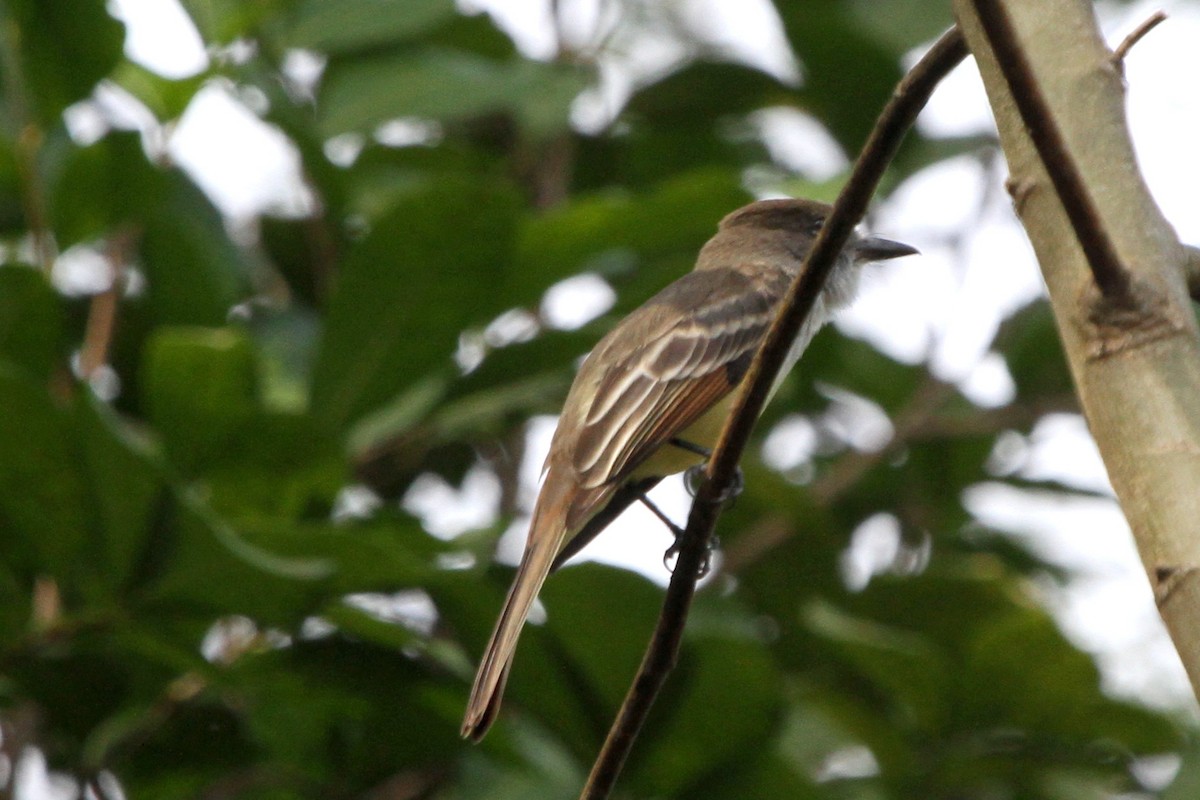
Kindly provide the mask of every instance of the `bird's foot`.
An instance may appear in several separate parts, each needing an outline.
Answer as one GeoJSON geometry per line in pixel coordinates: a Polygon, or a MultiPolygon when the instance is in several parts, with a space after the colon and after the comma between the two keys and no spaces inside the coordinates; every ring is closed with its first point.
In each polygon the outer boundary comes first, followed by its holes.
{"type": "MultiPolygon", "coordinates": [[[[682,548],[682,538],[684,531],[675,526],[676,535],[674,543],[664,552],[663,565],[669,572],[674,573],[674,562],[682,548]]],[[[720,545],[718,537],[714,535],[710,540],[705,550],[704,556],[699,569],[697,578],[705,578],[711,570],[713,553],[718,550],[720,545]]]]}
{"type": "MultiPolygon", "coordinates": [[[[736,467],[732,484],[725,489],[716,499],[719,504],[731,504],[744,491],[744,475],[740,467],[736,467]]],[[[700,487],[706,479],[704,463],[690,468],[684,473],[684,485],[690,496],[695,497],[700,487]]]]}
{"type": "MultiPolygon", "coordinates": [[[[674,572],[673,563],[681,550],[685,529],[681,527],[668,518],[668,516],[643,494],[638,498],[671,532],[674,540],[672,545],[664,552],[663,561],[664,567],[670,572],[674,572]]],[[[719,546],[719,540],[714,536],[707,547],[698,577],[704,577],[710,572],[712,554],[719,546]]]]}

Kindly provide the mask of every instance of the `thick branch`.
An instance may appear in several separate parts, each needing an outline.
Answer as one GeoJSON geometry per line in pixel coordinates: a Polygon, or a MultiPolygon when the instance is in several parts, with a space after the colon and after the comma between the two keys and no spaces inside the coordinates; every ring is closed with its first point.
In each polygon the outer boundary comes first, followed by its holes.
{"type": "Polygon", "coordinates": [[[883,173],[906,132],[940,80],[966,56],[965,44],[957,29],[947,32],[901,82],[877,123],[814,246],[791,289],[744,380],[745,389],[734,404],[708,465],[707,479],[697,492],[658,624],[638,672],[596,762],[581,797],[591,800],[608,797],[652,704],[675,663],[686,617],[724,497],[732,485],[739,459],[790,344],[811,309],[837,257],[864,213],[883,173]]]}
{"type": "Polygon", "coordinates": [[[1050,161],[1040,150],[1021,110],[1023,87],[1010,81],[1009,49],[1001,48],[975,10],[998,0],[955,0],[955,11],[980,68],[1017,193],[1016,207],[1038,257],[1081,405],[1135,539],[1161,613],[1196,691],[1200,690],[1200,539],[1195,535],[1200,502],[1200,337],[1185,280],[1189,257],[1154,202],[1137,167],[1125,117],[1123,82],[1099,33],[1091,3],[1084,0],[1045,0],[1036,4],[1010,0],[1002,5],[1023,70],[1044,102],[1043,113],[1059,132],[1104,237],[1121,256],[1137,301],[1132,308],[1096,301],[1092,237],[1080,234],[1068,209],[1080,202],[1073,188],[1057,184],[1050,161]]]}
{"type": "Polygon", "coordinates": [[[1128,303],[1130,292],[1129,276],[1091,198],[1088,188],[1060,131],[1021,48],[1001,0],[973,0],[976,12],[1027,132],[1058,195],[1100,290],[1106,298],[1128,303]]]}

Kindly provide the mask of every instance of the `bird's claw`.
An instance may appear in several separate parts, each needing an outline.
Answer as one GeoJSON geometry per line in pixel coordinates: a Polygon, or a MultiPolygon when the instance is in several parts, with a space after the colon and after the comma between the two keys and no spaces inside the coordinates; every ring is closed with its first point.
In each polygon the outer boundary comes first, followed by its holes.
{"type": "MultiPolygon", "coordinates": [[[[679,529],[676,534],[674,543],[664,552],[663,565],[670,573],[674,573],[673,563],[682,548],[683,529],[679,529]]],[[[700,566],[697,577],[702,579],[710,573],[712,564],[712,555],[719,547],[719,538],[713,535],[706,548],[703,560],[700,566]]]]}
{"type": "MultiPolygon", "coordinates": [[[[684,483],[688,494],[694,498],[706,479],[705,470],[705,465],[701,464],[689,468],[684,474],[684,483]]],[[[744,475],[740,467],[735,467],[733,482],[715,500],[720,504],[730,504],[744,491],[744,475]]]]}

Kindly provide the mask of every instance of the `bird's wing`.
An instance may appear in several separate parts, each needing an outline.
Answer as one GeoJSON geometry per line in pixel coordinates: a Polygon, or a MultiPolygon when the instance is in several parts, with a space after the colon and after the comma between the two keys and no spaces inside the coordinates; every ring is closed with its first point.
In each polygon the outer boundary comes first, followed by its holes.
{"type": "Polygon", "coordinates": [[[592,401],[580,423],[574,444],[573,463],[581,487],[595,487],[620,481],[662,445],[688,427],[738,385],[772,321],[777,304],[786,290],[789,278],[780,270],[767,270],[756,280],[736,270],[709,269],[690,273],[669,286],[609,334],[595,355],[597,363],[606,365],[604,373],[596,377],[592,401]],[[606,353],[627,353],[615,362],[606,353]],[[664,306],[675,313],[663,313],[664,306]]]}

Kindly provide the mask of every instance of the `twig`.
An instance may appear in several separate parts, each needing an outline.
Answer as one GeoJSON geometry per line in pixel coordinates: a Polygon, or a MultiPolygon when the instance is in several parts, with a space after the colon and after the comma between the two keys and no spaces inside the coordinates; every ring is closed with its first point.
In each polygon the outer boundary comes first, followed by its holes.
{"type": "MultiPolygon", "coordinates": [[[[888,459],[909,444],[939,440],[994,435],[1005,430],[1026,428],[1048,414],[1056,412],[1079,413],[1078,401],[1073,393],[1056,394],[1025,403],[1015,403],[999,408],[979,411],[965,417],[942,415],[935,413],[952,392],[952,387],[931,378],[930,383],[916,391],[905,407],[896,415],[893,436],[883,448],[871,452],[850,451],[840,456],[823,476],[811,485],[809,493],[818,506],[829,507],[835,503],[869,471],[888,459]]],[[[720,567],[722,573],[736,574],[755,563],[800,531],[794,527],[775,524],[744,533],[723,551],[720,567]]]]}
{"type": "Polygon", "coordinates": [[[1101,293],[1105,298],[1122,303],[1132,303],[1131,280],[1102,221],[1077,165],[1051,113],[1047,102],[1000,0],[973,0],[974,7],[1024,125],[1059,198],[1101,293]]]}
{"type": "MultiPolygon", "coordinates": [[[[867,472],[902,448],[910,439],[954,393],[953,386],[928,375],[925,380],[895,417],[892,437],[882,448],[872,451],[851,450],[838,458],[824,476],[809,487],[809,494],[817,505],[828,506],[859,481],[867,472]]],[[[732,546],[725,550],[720,566],[721,572],[735,574],[790,538],[797,531],[793,526],[767,526],[738,538],[732,546]]]]}
{"type": "Polygon", "coordinates": [[[32,110],[20,51],[23,31],[14,19],[0,7],[0,61],[3,65],[3,88],[13,142],[13,153],[19,181],[22,209],[32,242],[34,261],[46,276],[50,276],[55,258],[55,250],[50,222],[46,192],[38,158],[46,135],[32,110]]]}
{"type": "Polygon", "coordinates": [[[302,179],[312,197],[317,198],[313,213],[305,218],[303,228],[304,237],[310,253],[309,261],[313,301],[319,305],[326,304],[333,290],[337,275],[338,250],[339,246],[331,229],[329,218],[329,208],[316,180],[306,171],[302,179]]]}
{"type": "Polygon", "coordinates": [[[939,416],[933,417],[913,431],[908,441],[913,442],[991,435],[1007,430],[1027,428],[1049,414],[1060,413],[1081,413],[1077,396],[1070,391],[1046,396],[1024,403],[1017,403],[994,409],[979,411],[968,416],[939,416]]]}
{"type": "Polygon", "coordinates": [[[561,0],[550,0],[549,6],[552,28],[555,38],[555,59],[559,61],[567,61],[569,56],[564,23],[562,4],[561,0]]]}
{"type": "Polygon", "coordinates": [[[1159,24],[1167,19],[1166,12],[1158,10],[1130,32],[1112,52],[1111,61],[1116,69],[1124,75],[1124,61],[1129,51],[1148,33],[1159,24]]]}
{"type": "Polygon", "coordinates": [[[90,304],[83,343],[80,352],[78,372],[81,379],[88,382],[96,371],[107,362],[116,325],[119,302],[125,288],[125,266],[136,235],[132,228],[124,228],[111,236],[105,249],[105,259],[108,265],[110,282],[105,290],[93,296],[90,304]]]}
{"type": "Polygon", "coordinates": [[[607,799],[649,710],[676,661],[686,617],[721,507],[721,499],[732,485],[737,464],[789,346],[812,307],[836,259],[863,214],[886,167],[902,139],[940,80],[966,56],[966,45],[960,32],[956,27],[944,34],[901,82],[880,117],[833,209],[744,379],[747,389],[739,394],[707,466],[706,479],[697,491],[655,632],[637,674],[598,757],[581,796],[584,800],[607,799]]]}
{"type": "Polygon", "coordinates": [[[89,790],[94,800],[110,800],[110,796],[101,783],[99,775],[93,774],[85,779],[84,783],[86,790],[89,790]]]}

